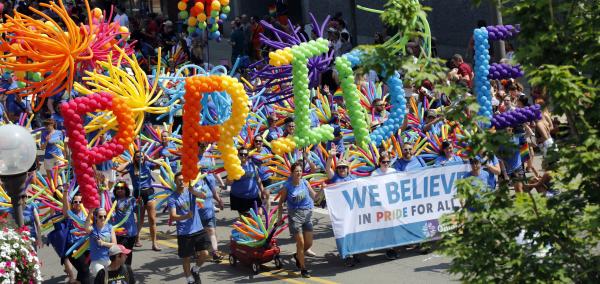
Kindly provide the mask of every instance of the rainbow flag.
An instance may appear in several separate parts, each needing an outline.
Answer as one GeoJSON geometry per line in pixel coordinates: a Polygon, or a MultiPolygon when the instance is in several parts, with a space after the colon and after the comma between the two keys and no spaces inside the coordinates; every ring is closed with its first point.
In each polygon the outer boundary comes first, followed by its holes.
{"type": "Polygon", "coordinates": [[[520,152],[521,158],[523,163],[527,162],[530,158],[529,145],[526,141],[520,148],[520,152]]]}

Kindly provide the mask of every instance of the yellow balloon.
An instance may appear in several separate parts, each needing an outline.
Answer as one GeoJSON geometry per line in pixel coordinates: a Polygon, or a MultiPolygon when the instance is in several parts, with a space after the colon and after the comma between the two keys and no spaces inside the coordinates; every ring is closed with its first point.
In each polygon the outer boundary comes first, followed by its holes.
{"type": "Polygon", "coordinates": [[[183,11],[187,9],[187,4],[185,2],[181,1],[179,1],[178,4],[178,9],[181,11],[183,11]]]}
{"type": "Polygon", "coordinates": [[[220,4],[223,6],[225,6],[229,5],[229,2],[231,1],[227,0],[220,0],[220,4]]]}
{"type": "Polygon", "coordinates": [[[196,9],[203,11],[204,11],[204,6],[202,2],[197,2],[196,1],[195,6],[199,7],[196,9]]]}
{"type": "Polygon", "coordinates": [[[191,17],[189,18],[188,19],[188,26],[195,26],[197,22],[197,19],[195,17],[191,17]]]}
{"type": "Polygon", "coordinates": [[[211,3],[212,10],[217,11],[219,11],[221,7],[221,3],[220,5],[219,1],[216,0],[211,3]]]}
{"type": "MultiPolygon", "coordinates": [[[[205,22],[207,18],[206,14],[202,13],[201,13],[197,15],[197,20],[200,22],[205,22]]],[[[198,3],[200,3],[199,1],[198,3]]]]}

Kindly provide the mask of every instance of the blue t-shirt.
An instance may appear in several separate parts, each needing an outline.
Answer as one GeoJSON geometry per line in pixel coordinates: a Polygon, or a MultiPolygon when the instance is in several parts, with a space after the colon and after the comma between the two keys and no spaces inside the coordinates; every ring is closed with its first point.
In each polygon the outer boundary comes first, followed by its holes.
{"type": "Polygon", "coordinates": [[[314,206],[314,202],[310,195],[307,181],[303,179],[300,182],[297,186],[293,185],[291,178],[283,184],[287,191],[287,198],[286,198],[288,209],[312,209],[314,206]]]}
{"type": "Polygon", "coordinates": [[[112,242],[112,224],[108,223],[101,229],[97,229],[95,224],[92,231],[90,235],[90,257],[92,261],[99,260],[109,260],[109,248],[104,246],[99,246],[97,240],[101,239],[102,241],[107,242],[112,242]]]}
{"type": "Polygon", "coordinates": [[[345,177],[341,177],[336,172],[333,177],[329,180],[329,184],[333,184],[343,182],[350,181],[355,179],[357,178],[352,175],[353,174],[349,174],[345,177]]]}
{"type": "Polygon", "coordinates": [[[424,161],[419,157],[413,157],[409,160],[401,159],[397,159],[393,165],[394,169],[398,171],[410,171],[423,168],[427,166],[426,165],[424,161]]]}
{"type": "Polygon", "coordinates": [[[267,141],[271,141],[279,138],[283,136],[283,130],[277,127],[272,127],[268,129],[269,132],[266,137],[267,141]]]}
{"type": "Polygon", "coordinates": [[[464,162],[459,156],[455,155],[454,155],[449,159],[447,159],[445,155],[440,155],[435,159],[434,164],[437,166],[447,166],[452,165],[463,164],[464,162]]]}
{"type": "MultiPolygon", "coordinates": [[[[491,187],[489,188],[495,189],[496,187],[496,175],[492,173],[486,168],[484,167],[482,170],[488,173],[488,179],[487,184],[491,187]]],[[[495,166],[499,165],[498,157],[494,156],[493,155],[493,159],[488,161],[487,163],[493,166],[495,166]]]]}
{"type": "Polygon", "coordinates": [[[55,113],[51,115],[51,118],[55,121],[56,125],[56,129],[59,130],[64,130],[64,118],[60,115],[57,113],[55,113]]]}
{"type": "Polygon", "coordinates": [[[10,94],[12,95],[7,95],[7,112],[16,116],[20,116],[23,113],[27,113],[29,109],[29,104],[26,99],[24,99],[19,102],[16,101],[15,94],[10,94]]]}
{"type": "MultiPolygon", "coordinates": [[[[67,243],[69,246],[75,243],[85,236],[82,235],[75,235],[70,231],[74,230],[78,228],[74,225],[75,221],[70,218],[69,217],[67,227],[69,231],[69,235],[67,237],[67,243]]],[[[76,214],[81,220],[85,220],[86,217],[82,211],[80,211],[80,212],[76,214]]]]}
{"type": "Polygon", "coordinates": [[[23,209],[23,219],[24,223],[28,228],[30,232],[30,236],[37,239],[37,232],[35,224],[35,214],[37,210],[36,206],[32,203],[28,203],[23,209]]]}
{"type": "Polygon", "coordinates": [[[512,143],[511,147],[514,152],[509,154],[508,158],[504,160],[507,174],[511,174],[520,167],[522,166],[522,162],[521,157],[519,146],[519,137],[517,136],[513,136],[511,140],[512,143]]]}
{"type": "Polygon", "coordinates": [[[265,147],[262,147],[260,153],[254,154],[252,157],[253,162],[258,165],[259,176],[263,181],[268,179],[274,174],[270,171],[270,167],[264,165],[264,160],[260,160],[266,155],[270,155],[271,154],[269,150],[265,147]]]}
{"type": "Polygon", "coordinates": [[[331,150],[333,144],[334,146],[335,144],[338,153],[342,156],[344,155],[345,151],[344,139],[343,138],[336,141],[336,140],[327,141],[326,144],[326,149],[327,151],[331,150]]]}
{"type": "Polygon", "coordinates": [[[239,180],[235,181],[231,184],[231,195],[239,198],[250,199],[258,198],[260,189],[258,182],[259,174],[256,167],[254,163],[249,160],[241,166],[244,169],[245,173],[239,180]]]}
{"type": "Polygon", "coordinates": [[[147,161],[143,162],[139,170],[138,176],[135,174],[134,161],[129,164],[128,169],[132,183],[133,190],[139,190],[152,187],[152,180],[151,169],[150,165],[151,163],[147,161]]]}
{"type": "MultiPolygon", "coordinates": [[[[483,170],[479,170],[479,175],[475,177],[478,179],[478,180],[473,183],[474,186],[476,186],[478,182],[487,186],[488,188],[493,190],[493,189],[489,183],[489,173],[483,170]]],[[[464,178],[473,177],[475,176],[470,172],[469,172],[464,175],[464,178]]]]}
{"type": "Polygon", "coordinates": [[[212,190],[213,187],[207,179],[212,175],[208,175],[203,179],[202,178],[201,183],[198,189],[206,195],[204,199],[203,207],[199,209],[201,220],[207,220],[213,218],[215,215],[214,205],[213,198],[214,198],[212,190]]]}
{"type": "Polygon", "coordinates": [[[318,127],[320,125],[320,121],[317,114],[316,113],[315,109],[311,110],[310,115],[311,127],[318,127]]]}
{"type": "Polygon", "coordinates": [[[46,159],[51,159],[56,156],[63,157],[63,153],[61,149],[56,145],[64,142],[64,135],[62,131],[58,130],[54,130],[47,141],[45,137],[49,134],[45,129],[41,135],[41,144],[48,142],[46,146],[44,157],[46,159]]]}
{"type": "Polygon", "coordinates": [[[131,197],[128,197],[116,200],[117,202],[114,215],[112,225],[116,224],[120,222],[127,216],[129,218],[120,226],[126,230],[126,236],[132,237],[137,235],[137,225],[135,221],[135,209],[136,203],[135,198],[131,197]]]}
{"type": "Polygon", "coordinates": [[[203,228],[201,221],[200,214],[198,214],[198,208],[195,202],[195,197],[189,191],[187,187],[181,194],[175,192],[169,197],[168,202],[168,207],[170,210],[175,207],[177,215],[186,215],[191,210],[194,212],[193,217],[185,220],[177,221],[176,227],[178,236],[184,236],[193,234],[198,232],[202,230],[203,228]]]}

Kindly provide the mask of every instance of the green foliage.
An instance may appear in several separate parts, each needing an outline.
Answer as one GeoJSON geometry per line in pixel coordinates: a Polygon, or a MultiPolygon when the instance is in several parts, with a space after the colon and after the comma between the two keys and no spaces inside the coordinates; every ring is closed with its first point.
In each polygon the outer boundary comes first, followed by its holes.
{"type": "Polygon", "coordinates": [[[414,25],[414,20],[421,9],[421,5],[420,5],[418,0],[389,0],[384,6],[385,10],[380,16],[383,22],[387,25],[393,27],[397,27],[400,31],[404,31],[411,30],[414,25]]]}
{"type": "MultiPolygon", "coordinates": [[[[572,133],[568,138],[556,141],[559,149],[550,153],[546,160],[557,160],[543,169],[552,175],[553,188],[562,192],[554,197],[544,198],[535,194],[520,194],[510,196],[508,184],[502,184],[496,192],[484,192],[467,180],[459,182],[459,197],[465,205],[464,209],[446,217],[445,223],[461,224],[459,230],[444,235],[442,242],[442,252],[452,257],[450,272],[458,275],[463,282],[474,283],[561,283],[565,282],[588,283],[598,283],[600,275],[600,141],[598,134],[600,127],[600,100],[597,93],[600,76],[600,6],[597,1],[553,1],[543,0],[521,1],[504,1],[505,23],[521,24],[521,32],[517,38],[516,59],[525,69],[529,81],[532,85],[545,87],[549,97],[550,108],[555,115],[565,115],[568,119],[572,133]]],[[[492,133],[476,131],[464,139],[473,147],[472,152],[497,152],[505,143],[503,132],[492,133]]],[[[478,118],[464,120],[465,128],[475,128],[478,118]]],[[[472,109],[477,107],[466,101],[467,108],[472,109]]]]}

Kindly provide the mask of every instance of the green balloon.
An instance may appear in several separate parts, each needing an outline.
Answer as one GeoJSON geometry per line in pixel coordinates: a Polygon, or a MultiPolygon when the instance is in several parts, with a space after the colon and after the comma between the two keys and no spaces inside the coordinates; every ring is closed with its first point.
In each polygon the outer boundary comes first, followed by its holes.
{"type": "Polygon", "coordinates": [[[222,8],[222,12],[226,14],[230,13],[231,9],[230,6],[225,6],[223,7],[222,8]]]}
{"type": "Polygon", "coordinates": [[[192,26],[188,26],[187,30],[190,34],[195,32],[196,28],[197,27],[192,26]]]}
{"type": "Polygon", "coordinates": [[[24,82],[18,81],[17,83],[17,87],[19,88],[23,88],[27,86],[26,85],[24,82]]]}
{"type": "Polygon", "coordinates": [[[186,11],[180,11],[178,15],[179,19],[184,20],[185,20],[189,17],[189,13],[186,11]]]}
{"type": "Polygon", "coordinates": [[[206,29],[207,25],[206,22],[199,22],[197,26],[198,26],[198,28],[202,30],[206,29]]]}
{"type": "Polygon", "coordinates": [[[219,16],[219,11],[215,10],[212,10],[210,14],[211,17],[216,18],[219,16]]]}

